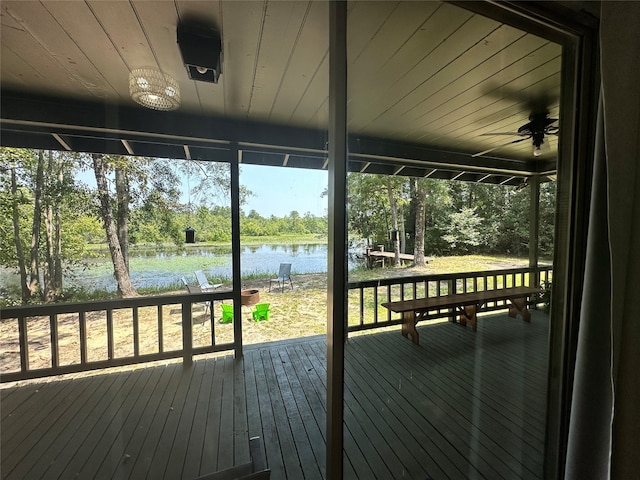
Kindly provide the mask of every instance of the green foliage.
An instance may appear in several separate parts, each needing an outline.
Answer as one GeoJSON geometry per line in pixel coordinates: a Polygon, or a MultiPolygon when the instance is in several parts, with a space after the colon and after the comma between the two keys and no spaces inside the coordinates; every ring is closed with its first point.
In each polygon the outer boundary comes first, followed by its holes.
{"type": "Polygon", "coordinates": [[[450,214],[450,218],[449,233],[443,235],[443,239],[450,244],[453,251],[467,253],[472,253],[475,248],[482,244],[482,239],[479,227],[483,221],[475,212],[476,208],[463,207],[461,211],[450,214]]]}
{"type": "MultiPolygon", "coordinates": [[[[46,179],[41,194],[43,206],[50,204],[60,209],[61,223],[61,239],[62,259],[67,262],[79,261],[88,253],[86,248],[88,244],[104,238],[100,223],[96,218],[92,203],[92,198],[85,185],[74,180],[74,175],[77,171],[77,157],[73,154],[62,152],[52,152],[51,156],[57,160],[60,171],[59,177],[46,179]]],[[[0,178],[0,216],[2,220],[0,231],[0,264],[7,267],[16,267],[18,261],[13,226],[12,202],[17,200],[19,215],[18,221],[23,252],[26,256],[30,249],[34,210],[34,200],[37,187],[35,181],[37,162],[37,151],[18,149],[0,148],[0,157],[3,163],[2,174],[0,178]],[[8,171],[11,162],[16,172],[17,192],[15,199],[11,192],[8,171]]],[[[42,221],[40,240],[44,242],[46,225],[42,221]]],[[[44,244],[40,244],[39,250],[44,252],[44,244]]]]}
{"type": "MultiPolygon", "coordinates": [[[[89,155],[64,152],[41,152],[33,150],[0,148],[0,195],[0,265],[16,270],[19,264],[18,251],[14,237],[14,215],[18,226],[22,252],[21,262],[28,267],[34,218],[36,196],[41,196],[42,210],[51,205],[60,221],[61,263],[68,273],[99,260],[97,270],[112,271],[108,253],[100,203],[96,192],[92,160],[89,155]],[[37,165],[44,165],[44,181],[37,182],[37,165]]],[[[105,155],[107,190],[117,214],[114,175],[116,168],[126,178],[128,199],[128,237],[131,249],[147,245],[184,247],[184,229],[189,226],[195,227],[197,243],[229,244],[231,240],[230,169],[227,164],[105,155]],[[183,180],[189,188],[187,203],[180,197],[183,180]]],[[[241,234],[265,238],[286,235],[327,237],[327,218],[293,211],[283,218],[262,218],[256,211],[241,217],[241,234]]],[[[64,284],[61,299],[85,299],[89,294],[64,284]]],[[[41,265],[45,260],[46,224],[43,219],[38,249],[41,265]]],[[[143,271],[154,266],[154,261],[148,260],[139,265],[132,259],[131,270],[143,271]]],[[[241,203],[251,192],[241,188],[241,203]]],[[[186,270],[203,269],[205,265],[191,265],[186,270]]],[[[9,294],[20,297],[20,291],[9,294]]]]}
{"type": "MultiPolygon", "coordinates": [[[[130,182],[130,194],[128,231],[132,248],[145,245],[173,245],[184,248],[184,228],[195,227],[197,243],[229,244],[231,240],[230,169],[228,164],[133,157],[110,156],[108,180],[111,186],[115,167],[126,171],[130,182]],[[181,197],[181,186],[184,182],[189,186],[188,199],[181,197]]],[[[24,257],[29,256],[35,199],[37,192],[46,204],[55,206],[60,216],[62,261],[68,267],[77,265],[99,255],[94,247],[105,244],[105,235],[95,188],[90,180],[82,180],[82,174],[92,173],[89,156],[65,152],[52,152],[50,158],[59,170],[38,187],[36,180],[39,151],[0,147],[0,265],[15,269],[18,263],[13,224],[15,211],[24,257]],[[11,187],[11,172],[15,174],[15,195],[11,187]]],[[[425,193],[425,254],[430,255],[458,255],[471,252],[522,255],[528,251],[530,188],[422,179],[425,193]]],[[[348,177],[348,213],[350,238],[365,238],[373,244],[387,244],[391,219],[386,176],[350,173],[348,177]]],[[[240,217],[241,236],[265,239],[275,237],[312,235],[324,240],[328,231],[328,218],[292,210],[287,216],[264,218],[253,210],[240,217]]],[[[550,182],[540,185],[540,203],[539,251],[541,256],[552,256],[555,209],[555,184],[550,182]]],[[[412,211],[409,207],[410,185],[408,177],[393,176],[390,186],[409,234],[415,236],[412,211]]],[[[84,294],[65,285],[65,298],[82,298],[84,294]]],[[[42,221],[39,251],[44,251],[45,225],[42,221]]],[[[241,188],[241,203],[252,193],[241,188]]],[[[412,248],[411,238],[407,248],[412,248]]]]}
{"type": "Polygon", "coordinates": [[[427,191],[425,205],[425,253],[432,255],[442,255],[449,251],[450,246],[443,238],[448,230],[449,216],[453,203],[449,186],[449,182],[433,179],[425,179],[427,191]]]}
{"type": "Polygon", "coordinates": [[[349,173],[348,178],[348,214],[349,230],[362,238],[370,240],[374,244],[387,243],[387,234],[390,224],[389,203],[384,177],[376,175],[349,173]]]}
{"type": "MultiPolygon", "coordinates": [[[[519,255],[525,255],[529,248],[529,226],[530,188],[429,179],[424,179],[426,192],[425,205],[425,254],[430,255],[459,255],[471,252],[519,255]]],[[[375,244],[386,244],[390,221],[389,204],[386,192],[386,176],[351,173],[348,178],[349,196],[348,208],[350,237],[368,239],[375,244]]],[[[555,183],[550,182],[540,185],[539,250],[540,256],[552,257],[555,208],[555,183]]],[[[399,206],[407,199],[408,178],[396,176],[393,187],[399,206]]],[[[409,252],[413,247],[414,227],[413,209],[408,208],[404,210],[406,230],[412,236],[407,243],[409,252]]]]}
{"type": "Polygon", "coordinates": [[[553,254],[554,231],[555,213],[556,182],[549,182],[541,185],[540,189],[539,208],[539,214],[540,218],[539,227],[539,252],[540,256],[551,258],[553,254]]]}
{"type": "Polygon", "coordinates": [[[302,218],[297,211],[293,211],[287,216],[280,218],[273,216],[267,219],[261,216],[256,212],[252,210],[249,215],[241,217],[241,234],[245,236],[261,237],[287,235],[304,235],[313,234],[327,237],[328,225],[326,217],[317,217],[307,212],[302,218]]]}

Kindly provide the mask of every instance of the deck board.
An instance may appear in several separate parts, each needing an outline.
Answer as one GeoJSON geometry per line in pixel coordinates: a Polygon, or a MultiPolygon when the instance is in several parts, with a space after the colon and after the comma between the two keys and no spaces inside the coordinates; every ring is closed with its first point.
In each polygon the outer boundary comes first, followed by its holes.
{"type": "Polygon", "coordinates": [[[199,475],[201,475],[218,470],[218,447],[220,440],[220,423],[222,415],[222,379],[224,375],[225,362],[221,361],[210,362],[210,369],[213,382],[211,387],[208,408],[205,420],[206,426],[202,449],[202,458],[200,462],[200,470],[199,475]]]}
{"type": "MultiPolygon", "coordinates": [[[[0,411],[0,422],[10,417],[15,410],[22,407],[29,402],[34,400],[32,397],[34,396],[38,388],[34,386],[25,386],[24,388],[16,389],[4,389],[0,390],[0,400],[2,403],[2,408],[0,411]]],[[[60,388],[62,382],[52,382],[45,384],[40,384],[40,390],[48,387],[50,388],[54,388],[49,385],[60,388]]]]}
{"type": "Polygon", "coordinates": [[[175,425],[175,432],[170,452],[166,459],[166,463],[164,473],[164,478],[182,478],[182,474],[186,461],[187,452],[189,444],[192,440],[192,436],[195,436],[195,441],[199,440],[198,430],[193,428],[197,424],[196,419],[203,416],[199,414],[197,409],[198,405],[206,391],[207,384],[206,377],[210,377],[205,369],[206,365],[206,361],[195,363],[192,380],[190,386],[184,405],[178,420],[175,425]]]}
{"type": "MultiPolygon", "coordinates": [[[[246,346],[244,358],[238,361],[227,355],[198,358],[190,368],[177,362],[126,371],[109,371],[86,377],[4,387],[1,392],[0,467],[6,479],[110,478],[119,479],[190,479],[249,460],[248,437],[259,435],[274,480],[319,480],[326,476],[326,345],[323,337],[246,346]]],[[[533,480],[542,476],[547,356],[547,316],[534,311],[531,324],[499,314],[480,318],[477,332],[449,323],[418,326],[423,341],[417,346],[394,331],[352,336],[345,347],[345,396],[344,479],[404,478],[533,480]]]]}
{"type": "Polygon", "coordinates": [[[234,393],[233,389],[234,385],[235,361],[231,358],[227,356],[224,361],[225,365],[224,373],[223,377],[220,428],[218,444],[218,469],[223,469],[231,467],[234,465],[233,449],[234,445],[233,441],[234,423],[233,411],[234,405],[234,393]]]}
{"type": "MultiPolygon", "coordinates": [[[[74,418],[75,428],[65,425],[61,425],[66,443],[55,458],[54,462],[47,465],[43,478],[58,478],[64,471],[68,472],[69,466],[76,454],[86,441],[92,437],[94,432],[99,431],[97,426],[108,406],[111,396],[117,393],[128,376],[125,372],[117,375],[110,374],[105,382],[98,390],[99,394],[96,398],[92,398],[80,407],[75,408],[76,414],[74,418]]],[[[83,379],[82,382],[92,383],[93,379],[83,379]]]]}
{"type": "Polygon", "coordinates": [[[99,376],[92,380],[88,389],[89,395],[86,399],[81,398],[77,401],[79,408],[67,411],[72,418],[68,419],[61,418],[60,422],[67,425],[62,431],[56,431],[57,435],[48,448],[43,448],[42,454],[32,463],[31,468],[25,475],[26,477],[41,478],[53,466],[57,464],[66,464],[70,454],[76,450],[81,442],[81,437],[85,420],[97,403],[109,390],[113,385],[116,376],[99,376]]]}
{"type": "Polygon", "coordinates": [[[136,427],[140,416],[146,407],[152,390],[162,372],[154,368],[148,376],[143,372],[134,386],[132,394],[128,396],[127,401],[122,403],[113,420],[109,425],[103,436],[86,463],[83,469],[83,474],[86,478],[103,479],[113,478],[113,472],[120,463],[126,461],[131,456],[125,449],[136,427]]]}
{"type": "Polygon", "coordinates": [[[135,387],[142,388],[150,374],[149,369],[141,369],[140,371],[127,375],[116,395],[113,395],[111,391],[107,392],[108,404],[96,423],[93,430],[94,434],[87,436],[67,467],[67,471],[75,477],[82,478],[93,478],[94,467],[101,464],[104,445],[113,440],[113,430],[121,426],[125,419],[126,412],[132,405],[132,400],[136,398],[137,392],[135,387]]]}
{"type": "MultiPolygon", "coordinates": [[[[456,451],[451,450],[449,456],[444,452],[440,443],[444,439],[427,421],[421,424],[417,423],[417,412],[414,404],[404,402],[399,383],[395,383],[395,378],[385,379],[379,368],[369,369],[358,368],[352,356],[347,355],[347,362],[354,376],[360,377],[362,387],[369,391],[368,395],[374,402],[374,408],[369,410],[372,415],[376,415],[381,422],[385,422],[397,431],[399,439],[396,445],[388,444],[390,448],[407,450],[418,464],[412,470],[410,463],[404,462],[411,479],[429,475],[433,477],[433,470],[441,469],[447,472],[447,478],[464,480],[465,476],[459,469],[457,464],[466,460],[456,451]]],[[[366,356],[374,354],[375,349],[368,349],[362,354],[366,356]]],[[[345,383],[349,386],[349,380],[345,383]]]]}
{"type": "MultiPolygon", "coordinates": [[[[148,469],[148,478],[170,478],[165,475],[170,458],[174,449],[181,450],[186,439],[178,435],[181,418],[185,421],[182,413],[188,414],[191,410],[191,406],[198,394],[200,376],[207,362],[196,362],[191,366],[184,368],[180,384],[176,392],[168,414],[164,423],[163,429],[150,465],[148,469]]],[[[172,460],[177,461],[174,456],[172,460]]]]}
{"type": "Polygon", "coordinates": [[[243,372],[243,362],[234,360],[234,398],[233,402],[234,410],[234,459],[233,464],[236,465],[250,461],[249,446],[247,442],[248,434],[248,426],[247,403],[245,383],[243,372]]]}
{"type": "MultiPolygon", "coordinates": [[[[177,463],[171,475],[175,478],[194,478],[198,476],[200,471],[200,461],[205,452],[203,452],[203,448],[206,431],[206,422],[198,421],[199,418],[206,418],[211,397],[211,389],[214,382],[214,375],[208,374],[212,359],[207,359],[200,382],[200,387],[197,398],[196,403],[188,433],[186,435],[188,441],[185,447],[184,457],[180,459],[182,462],[179,469],[177,463]]],[[[183,425],[183,429],[187,427],[183,425]]]]}
{"type": "Polygon", "coordinates": [[[270,403],[274,421],[275,429],[282,456],[287,478],[305,478],[302,472],[301,464],[296,454],[297,450],[296,442],[293,433],[291,421],[285,409],[285,401],[283,396],[288,394],[285,384],[282,383],[275,370],[274,365],[274,359],[270,350],[263,350],[261,353],[261,365],[264,370],[264,388],[266,393],[265,400],[270,403]]]}
{"type": "MultiPolygon", "coordinates": [[[[69,398],[75,398],[82,402],[89,390],[86,385],[66,385],[64,389],[58,391],[59,396],[53,398],[51,402],[38,408],[38,413],[26,422],[23,429],[9,438],[7,449],[3,454],[14,460],[19,459],[23,456],[30,455],[32,451],[42,451],[43,455],[36,458],[40,461],[47,458],[50,448],[54,445],[55,433],[54,425],[59,422],[64,423],[69,422],[74,412],[69,407],[71,403],[69,398]],[[36,442],[33,441],[34,431],[38,437],[36,442]]],[[[23,478],[31,466],[21,462],[14,467],[14,462],[3,462],[3,470],[11,471],[14,478],[23,478]]],[[[48,393],[54,393],[55,389],[50,389],[48,393]]]]}
{"type": "MultiPolygon", "coordinates": [[[[276,397],[281,403],[284,408],[284,413],[289,424],[291,434],[295,447],[295,452],[291,452],[293,461],[299,463],[298,458],[314,458],[313,451],[301,416],[305,413],[304,404],[298,404],[295,399],[294,392],[294,387],[290,381],[287,371],[293,367],[284,359],[282,354],[279,351],[278,354],[271,356],[273,370],[278,384],[273,386],[275,395],[279,393],[280,397],[276,397]]],[[[316,463],[309,462],[300,465],[302,472],[302,477],[310,479],[321,479],[319,470],[316,463]]]]}
{"type": "MultiPolygon", "coordinates": [[[[458,451],[466,452],[466,455],[480,463],[481,471],[490,473],[488,478],[514,478],[513,471],[505,470],[502,465],[506,457],[495,453],[500,443],[506,443],[520,439],[504,428],[500,428],[501,414],[495,407],[495,402],[484,402],[470,390],[465,382],[455,382],[454,373],[443,377],[440,372],[434,374],[425,369],[420,369],[410,351],[400,358],[403,363],[414,365],[410,371],[399,373],[382,366],[377,367],[383,371],[383,377],[396,377],[402,384],[402,392],[406,395],[404,400],[421,399],[417,404],[433,413],[429,418],[439,433],[445,435],[446,439],[458,451]],[[477,401],[482,401],[481,408],[484,414],[490,410],[493,414],[479,425],[473,407],[477,401]],[[420,377],[421,382],[414,382],[412,377],[420,377]]],[[[471,467],[466,465],[464,473],[471,478],[471,467]]],[[[380,364],[382,359],[376,358],[380,364]]],[[[444,439],[437,443],[443,443],[444,439]]]]}
{"type": "Polygon", "coordinates": [[[52,415],[61,415],[65,400],[74,395],[81,393],[83,386],[79,384],[73,384],[69,382],[65,382],[61,385],[47,388],[48,384],[41,388],[37,385],[25,387],[33,391],[33,393],[24,404],[14,411],[14,418],[3,421],[2,430],[3,438],[7,438],[6,453],[11,454],[15,448],[19,448],[23,440],[29,436],[41,423],[52,419],[52,415]],[[20,422],[15,421],[15,415],[20,416],[20,422]],[[42,402],[43,397],[51,399],[46,402],[42,402]]]}
{"type": "Polygon", "coordinates": [[[323,478],[326,476],[325,457],[325,449],[322,447],[325,442],[323,431],[325,415],[324,409],[320,403],[314,401],[303,386],[306,373],[304,366],[297,358],[290,355],[290,349],[279,351],[282,362],[288,366],[285,370],[295,403],[296,408],[298,408],[300,416],[300,420],[305,431],[311,451],[310,454],[315,461],[314,465],[316,470],[313,474],[314,478],[323,478]],[[317,408],[319,411],[313,411],[317,408]]]}
{"type": "MultiPolygon", "coordinates": [[[[366,358],[361,356],[357,371],[365,373],[371,370],[372,364],[376,364],[376,371],[382,373],[382,378],[397,379],[397,385],[382,384],[378,387],[378,391],[383,391],[389,396],[390,402],[401,404],[405,402],[407,395],[411,399],[415,412],[407,411],[407,422],[412,422],[413,417],[417,419],[422,408],[428,408],[436,414],[424,425],[416,423],[431,439],[432,444],[423,446],[432,456],[436,449],[433,445],[448,442],[459,452],[465,452],[464,438],[469,435],[469,431],[450,419],[451,413],[446,406],[458,401],[449,395],[438,396],[433,386],[427,391],[418,388],[412,377],[415,373],[400,375],[396,372],[389,372],[382,363],[383,359],[373,352],[368,352],[366,358]]],[[[468,462],[463,458],[453,456],[452,461],[458,468],[462,467],[463,475],[470,470],[470,466],[464,466],[468,462]]],[[[495,478],[500,478],[493,469],[490,463],[485,460],[483,467],[492,473],[495,478]]],[[[436,459],[435,464],[444,465],[436,459]]],[[[449,464],[449,472],[453,465],[449,464]]],[[[472,456],[478,452],[471,452],[472,456]]]]}
{"type": "Polygon", "coordinates": [[[193,368],[184,368],[178,364],[168,366],[172,371],[171,377],[162,395],[161,401],[154,415],[150,420],[152,422],[141,450],[137,457],[133,457],[128,461],[133,464],[129,478],[146,478],[147,472],[156,472],[161,468],[155,463],[159,452],[165,455],[170,447],[172,439],[166,432],[171,427],[188,390],[193,368]]]}
{"type": "Polygon", "coordinates": [[[177,378],[176,373],[176,369],[168,367],[162,369],[158,369],[160,374],[157,379],[145,408],[140,413],[136,424],[135,429],[129,437],[125,447],[119,449],[122,455],[122,460],[115,465],[110,465],[113,472],[112,478],[128,478],[135,464],[132,459],[145,458],[141,454],[152,425],[163,405],[163,394],[172,387],[172,380],[175,382],[177,378]]]}

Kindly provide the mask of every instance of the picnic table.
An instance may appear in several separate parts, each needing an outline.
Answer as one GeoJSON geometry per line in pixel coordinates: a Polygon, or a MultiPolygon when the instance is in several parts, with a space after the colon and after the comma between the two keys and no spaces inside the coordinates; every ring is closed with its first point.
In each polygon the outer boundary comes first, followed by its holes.
{"type": "Polygon", "coordinates": [[[412,343],[419,344],[419,336],[415,326],[419,321],[432,318],[442,317],[441,309],[454,308],[459,315],[459,323],[464,326],[469,322],[475,331],[477,327],[477,315],[487,303],[503,300],[508,300],[512,303],[508,305],[510,317],[516,317],[519,313],[525,321],[529,322],[532,316],[528,310],[528,297],[539,294],[543,291],[538,287],[517,287],[453,294],[435,297],[405,300],[382,303],[382,306],[394,312],[402,314],[402,335],[406,337],[411,334],[412,343]]]}

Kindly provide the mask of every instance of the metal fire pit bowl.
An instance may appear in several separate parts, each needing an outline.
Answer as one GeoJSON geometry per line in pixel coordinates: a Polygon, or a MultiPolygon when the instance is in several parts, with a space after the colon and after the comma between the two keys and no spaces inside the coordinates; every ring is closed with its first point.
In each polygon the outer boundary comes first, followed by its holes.
{"type": "Polygon", "coordinates": [[[241,291],[241,305],[254,305],[260,301],[259,293],[259,289],[249,289],[241,291]]]}

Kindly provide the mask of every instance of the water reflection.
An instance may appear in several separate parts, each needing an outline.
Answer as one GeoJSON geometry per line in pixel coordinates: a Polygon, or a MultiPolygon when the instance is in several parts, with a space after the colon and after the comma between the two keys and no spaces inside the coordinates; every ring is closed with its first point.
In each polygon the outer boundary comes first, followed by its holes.
{"type": "MultiPolygon", "coordinates": [[[[208,278],[225,281],[230,285],[232,274],[232,252],[230,246],[191,246],[187,248],[163,247],[155,248],[134,248],[130,253],[131,279],[136,288],[165,288],[171,286],[181,286],[181,276],[191,283],[195,283],[194,270],[204,270],[208,278]]],[[[277,274],[280,263],[292,263],[292,274],[321,273],[327,272],[327,244],[270,245],[241,246],[241,276],[268,276],[277,274]]],[[[108,251],[104,250],[100,255],[85,259],[87,269],[73,268],[65,274],[64,285],[109,291],[116,291],[116,284],[108,251]]],[[[19,276],[17,272],[2,268],[3,285],[16,289],[19,285],[19,276]]],[[[349,255],[349,269],[355,268],[359,262],[353,253],[349,255]]]]}

